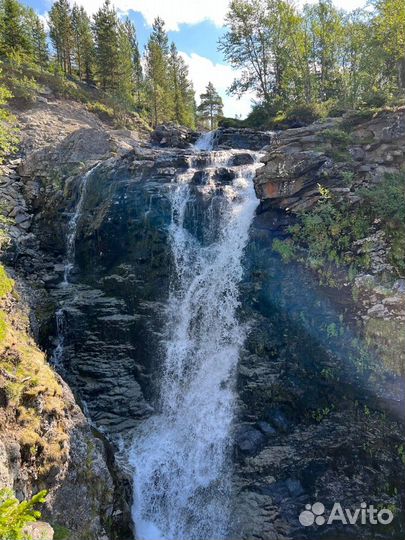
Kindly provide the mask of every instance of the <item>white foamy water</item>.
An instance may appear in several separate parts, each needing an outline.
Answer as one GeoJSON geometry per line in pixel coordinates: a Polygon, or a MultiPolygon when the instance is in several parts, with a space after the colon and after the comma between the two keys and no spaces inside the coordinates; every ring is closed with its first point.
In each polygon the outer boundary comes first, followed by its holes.
{"type": "Polygon", "coordinates": [[[208,151],[212,150],[214,142],[215,135],[215,131],[210,131],[205,133],[204,133],[199,137],[194,145],[195,150],[198,151],[208,151]]]}
{"type": "Polygon", "coordinates": [[[237,318],[239,299],[238,287],[243,274],[242,259],[257,201],[254,193],[252,178],[258,164],[234,168],[238,175],[231,185],[223,187],[220,199],[221,210],[206,214],[218,220],[211,226],[216,232],[211,242],[202,244],[187,228],[187,212],[192,202],[189,173],[179,176],[171,194],[172,218],[170,229],[170,242],[174,263],[173,287],[167,305],[167,338],[162,347],[163,355],[158,413],[144,422],[136,433],[130,456],[134,469],[134,494],[133,517],[136,529],[136,537],[141,540],[213,540],[227,537],[230,512],[232,463],[230,457],[232,443],[231,430],[235,409],[235,376],[240,350],[245,338],[246,329],[237,318]]]}
{"type": "Polygon", "coordinates": [[[75,209],[68,223],[66,241],[66,256],[64,268],[64,276],[63,285],[68,285],[71,272],[74,266],[75,256],[75,244],[78,224],[82,211],[87,189],[88,180],[92,173],[98,166],[98,164],[86,172],[81,181],[79,191],[79,198],[75,209]]]}

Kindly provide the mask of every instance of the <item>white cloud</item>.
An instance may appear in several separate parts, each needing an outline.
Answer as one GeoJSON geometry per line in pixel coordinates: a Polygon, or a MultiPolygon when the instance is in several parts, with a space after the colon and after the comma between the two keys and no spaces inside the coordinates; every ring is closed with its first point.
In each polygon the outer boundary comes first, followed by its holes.
{"type": "MultiPolygon", "coordinates": [[[[166,23],[167,29],[177,31],[181,23],[190,24],[196,24],[205,20],[209,20],[219,27],[223,25],[225,15],[229,6],[230,0],[113,0],[113,3],[119,12],[127,13],[131,10],[140,12],[143,16],[150,27],[155,17],[160,16],[166,23]]],[[[367,0],[334,0],[335,5],[340,8],[350,10],[367,5],[367,0]]],[[[82,0],[82,4],[90,14],[94,13],[103,4],[103,0],[82,0]]],[[[306,3],[312,3],[318,0],[297,0],[297,4],[302,7],[306,3]]]]}
{"type": "MultiPolygon", "coordinates": [[[[218,26],[222,26],[225,15],[227,11],[230,0],[123,0],[114,0],[113,3],[118,11],[126,13],[130,10],[141,12],[149,26],[151,25],[155,17],[159,16],[165,21],[167,29],[177,31],[180,23],[195,24],[208,19],[218,26]]],[[[82,4],[89,13],[94,13],[102,4],[104,0],[83,0],[82,4]]]]}
{"type": "Polygon", "coordinates": [[[180,51],[181,56],[187,63],[189,67],[190,76],[193,81],[198,103],[200,94],[203,93],[208,82],[212,82],[214,86],[223,99],[224,103],[224,115],[228,117],[233,117],[241,115],[243,119],[250,111],[252,103],[253,94],[246,94],[240,99],[226,94],[226,91],[233,81],[235,77],[239,75],[238,71],[232,69],[229,65],[221,64],[216,64],[209,59],[194,53],[190,55],[180,51]]]}

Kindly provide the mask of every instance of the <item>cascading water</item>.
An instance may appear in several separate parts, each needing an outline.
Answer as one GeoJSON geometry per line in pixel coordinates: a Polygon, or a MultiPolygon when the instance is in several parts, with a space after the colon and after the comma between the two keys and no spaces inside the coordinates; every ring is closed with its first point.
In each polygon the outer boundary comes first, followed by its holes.
{"type": "Polygon", "coordinates": [[[208,151],[212,150],[214,142],[215,136],[215,131],[210,131],[201,135],[197,140],[194,146],[195,150],[198,151],[208,151]]]}
{"type": "MultiPolygon", "coordinates": [[[[256,164],[231,168],[237,174],[232,184],[221,187],[219,195],[213,196],[216,188],[210,180],[204,188],[206,195],[213,191],[206,219],[216,220],[207,227],[213,232],[201,242],[187,229],[187,215],[194,202],[190,182],[194,170],[177,177],[171,193],[172,217],[170,228],[170,242],[174,263],[173,285],[167,306],[167,338],[162,347],[164,358],[161,378],[159,412],[142,424],[136,434],[130,457],[135,470],[133,515],[137,538],[144,540],[168,540],[219,539],[227,537],[230,512],[232,466],[230,456],[232,442],[231,431],[235,407],[234,385],[239,354],[247,330],[237,319],[238,297],[238,285],[243,275],[242,258],[257,201],[253,189],[252,177],[258,165],[256,158],[256,164]]],[[[231,151],[210,153],[210,171],[219,163],[221,167],[232,155],[231,151]]]]}
{"type": "MultiPolygon", "coordinates": [[[[64,266],[63,280],[61,284],[61,288],[67,288],[69,285],[70,274],[74,266],[75,254],[75,243],[78,223],[80,218],[86,193],[88,180],[92,173],[98,165],[97,164],[86,172],[81,181],[79,191],[79,198],[74,211],[68,223],[66,241],[66,256],[64,266]]],[[[64,339],[65,331],[65,318],[63,305],[55,312],[56,324],[56,345],[51,358],[51,363],[59,368],[63,368],[64,339]]]]}

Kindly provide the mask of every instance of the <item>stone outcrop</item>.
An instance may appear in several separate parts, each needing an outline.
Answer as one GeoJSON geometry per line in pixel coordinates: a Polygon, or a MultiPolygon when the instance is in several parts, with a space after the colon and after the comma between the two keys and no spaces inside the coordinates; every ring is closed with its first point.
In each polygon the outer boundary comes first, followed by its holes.
{"type": "Polygon", "coordinates": [[[404,165],[405,125],[405,109],[401,108],[393,112],[381,112],[367,121],[362,116],[348,115],[342,118],[316,122],[306,127],[277,132],[263,159],[264,167],[259,170],[255,180],[255,186],[258,198],[274,207],[293,210],[297,210],[311,207],[320,197],[318,184],[341,193],[347,193],[348,199],[355,200],[355,184],[377,183],[385,174],[398,172],[404,165]],[[354,189],[349,189],[346,179],[349,175],[355,176],[354,189]]]}
{"type": "Polygon", "coordinates": [[[198,137],[198,133],[183,126],[179,126],[175,124],[162,124],[157,126],[151,135],[151,142],[157,144],[162,147],[181,148],[187,148],[196,141],[198,137]]]}
{"type": "Polygon", "coordinates": [[[262,131],[246,128],[220,128],[215,132],[214,147],[241,149],[247,149],[257,151],[270,144],[273,138],[272,132],[262,131]]]}

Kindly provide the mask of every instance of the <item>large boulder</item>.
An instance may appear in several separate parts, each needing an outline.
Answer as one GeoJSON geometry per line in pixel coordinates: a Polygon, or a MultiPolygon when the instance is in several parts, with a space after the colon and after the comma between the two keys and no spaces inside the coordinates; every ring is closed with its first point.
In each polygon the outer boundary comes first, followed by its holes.
{"type": "Polygon", "coordinates": [[[163,147],[183,148],[187,148],[196,141],[198,137],[198,133],[188,128],[171,123],[167,124],[161,124],[156,127],[151,136],[151,142],[163,147]]]}

